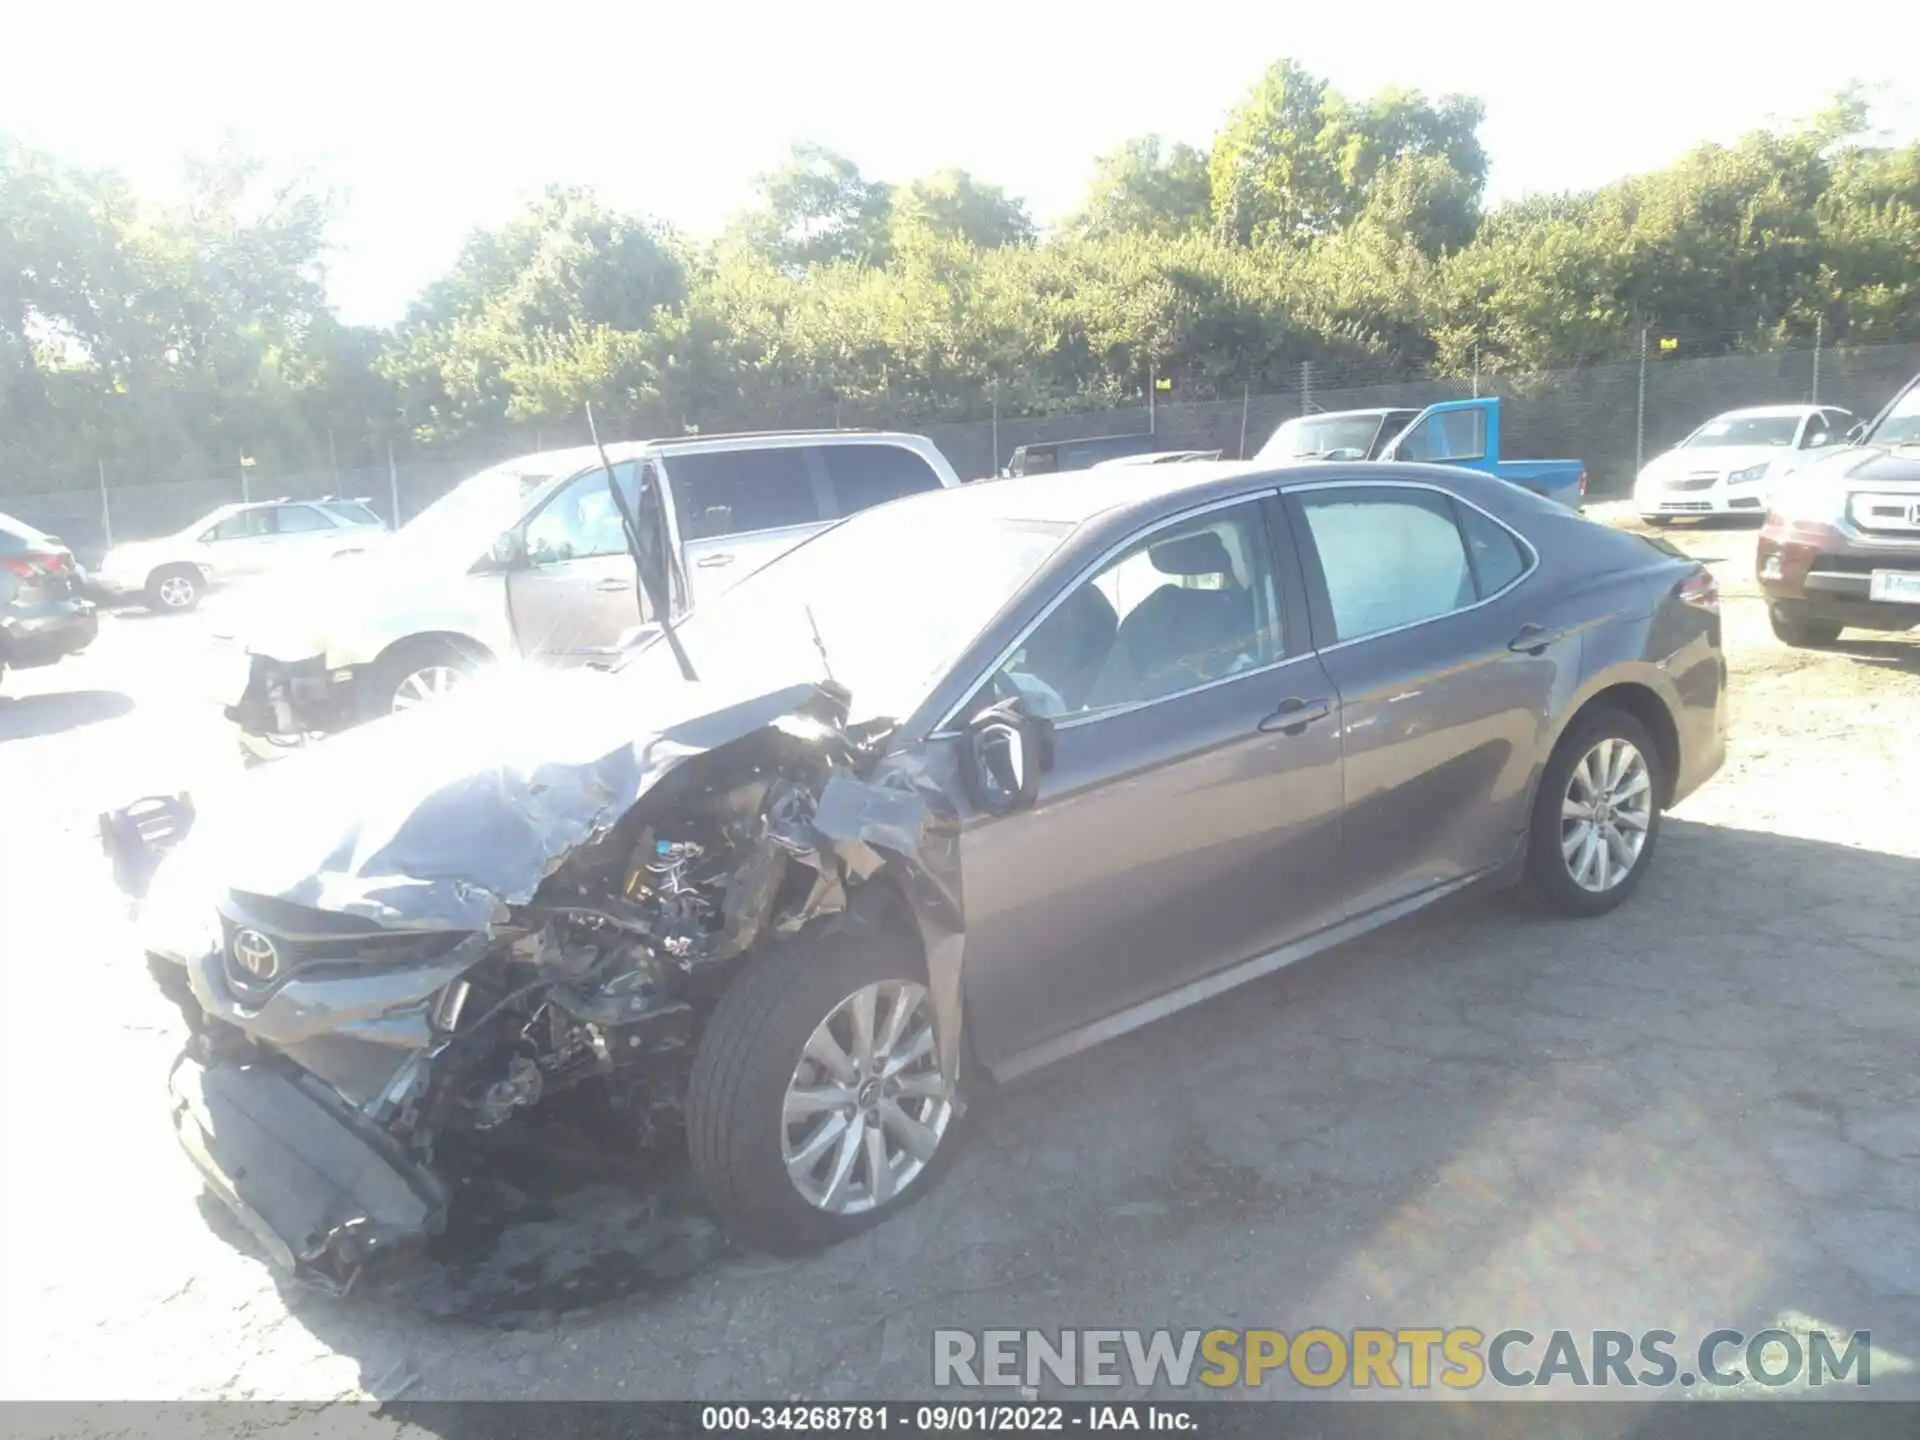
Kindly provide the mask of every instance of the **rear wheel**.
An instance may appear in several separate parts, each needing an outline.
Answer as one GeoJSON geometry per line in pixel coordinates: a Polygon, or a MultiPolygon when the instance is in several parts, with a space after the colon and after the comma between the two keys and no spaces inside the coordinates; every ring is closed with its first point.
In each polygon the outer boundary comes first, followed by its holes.
{"type": "Polygon", "coordinates": [[[1769,620],[1774,635],[1783,643],[1796,648],[1810,648],[1830,645],[1837,641],[1843,627],[1840,623],[1814,619],[1786,604],[1776,602],[1769,605],[1769,620]]]}
{"type": "Polygon", "coordinates": [[[748,1242],[783,1254],[827,1244],[858,1232],[926,1192],[956,1146],[958,1098],[938,1066],[932,1005],[919,946],[885,908],[857,903],[849,912],[757,956],[723,996],[701,1040],[688,1092],[688,1131],[692,1167],[722,1218],[748,1242]]]}
{"type": "Polygon", "coordinates": [[[470,677],[479,664],[474,656],[440,640],[406,641],[390,650],[376,665],[369,695],[369,716],[403,712],[444,697],[470,677]]]}
{"type": "Polygon", "coordinates": [[[1526,874],[1531,890],[1550,908],[1573,917],[1591,917],[1609,912],[1625,901],[1641,881],[1655,848],[1660,822],[1660,799],[1666,783],[1658,750],[1645,726],[1624,711],[1605,707],[1578,718],[1563,737],[1543,771],[1530,825],[1526,874]]]}
{"type": "Polygon", "coordinates": [[[198,605],[203,589],[203,578],[195,567],[185,565],[162,567],[151,574],[145,588],[145,603],[149,609],[164,613],[190,611],[198,605]]]}

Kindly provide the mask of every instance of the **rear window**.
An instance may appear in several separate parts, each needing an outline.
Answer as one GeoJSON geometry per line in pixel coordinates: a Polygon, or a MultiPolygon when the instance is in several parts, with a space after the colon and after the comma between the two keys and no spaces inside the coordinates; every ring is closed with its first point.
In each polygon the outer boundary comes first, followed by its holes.
{"type": "Polygon", "coordinates": [[[664,461],[684,540],[696,540],[817,523],[827,520],[810,473],[808,453],[801,447],[788,446],[672,455],[664,461]]]}
{"type": "Polygon", "coordinates": [[[889,444],[847,444],[822,447],[820,454],[824,457],[835,501],[836,517],[844,517],[903,496],[942,488],[939,476],[923,457],[901,446],[889,444]]]}

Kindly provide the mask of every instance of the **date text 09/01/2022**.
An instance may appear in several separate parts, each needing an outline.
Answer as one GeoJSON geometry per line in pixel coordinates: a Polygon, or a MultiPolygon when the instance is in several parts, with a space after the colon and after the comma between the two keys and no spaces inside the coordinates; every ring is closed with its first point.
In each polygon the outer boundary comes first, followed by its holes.
{"type": "Polygon", "coordinates": [[[746,1433],[759,1431],[948,1433],[1064,1432],[1070,1430],[1192,1432],[1196,1427],[1192,1415],[1180,1407],[1146,1404],[893,1404],[862,1405],[720,1405],[701,1408],[701,1429],[713,1433],[746,1433]]]}

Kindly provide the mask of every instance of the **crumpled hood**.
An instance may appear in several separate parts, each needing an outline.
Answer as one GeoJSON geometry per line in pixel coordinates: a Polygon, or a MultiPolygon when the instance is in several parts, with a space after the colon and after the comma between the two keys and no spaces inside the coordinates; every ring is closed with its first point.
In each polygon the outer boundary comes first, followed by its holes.
{"type": "Polygon", "coordinates": [[[609,828],[678,764],[795,713],[834,703],[820,687],[804,684],[744,697],[697,684],[636,684],[632,677],[584,669],[555,673],[507,666],[441,702],[367,724],[252,773],[201,815],[188,839],[156,874],[150,900],[174,910],[188,890],[194,906],[227,888],[365,918],[397,929],[480,930],[503,917],[506,907],[525,902],[560,859],[609,828]]]}

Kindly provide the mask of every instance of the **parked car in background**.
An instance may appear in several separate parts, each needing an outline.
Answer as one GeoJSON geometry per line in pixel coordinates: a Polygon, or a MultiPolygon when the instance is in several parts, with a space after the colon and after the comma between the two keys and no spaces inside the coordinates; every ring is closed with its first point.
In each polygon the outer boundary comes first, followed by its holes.
{"type": "Polygon", "coordinates": [[[1367,459],[1443,464],[1480,471],[1577,510],[1583,508],[1588,479],[1585,464],[1573,459],[1513,460],[1502,457],[1500,399],[1491,397],[1435,404],[1419,411],[1377,410],[1326,413],[1289,420],[1278,429],[1254,459],[1267,464],[1367,459]]]}
{"type": "Polygon", "coordinates": [[[302,561],[359,551],[386,532],[386,525],[365,500],[328,497],[314,501],[276,500],[224,505],[171,536],[113,546],[92,578],[99,590],[112,599],[138,598],[155,611],[192,610],[210,588],[242,578],[260,575],[302,561]]]}
{"type": "MultiPolygon", "coordinates": [[[[252,755],[268,759],[289,744],[436,698],[489,660],[513,657],[566,664],[602,657],[628,630],[660,618],[644,613],[624,529],[597,451],[587,447],[516,459],[473,476],[404,525],[378,552],[330,568],[325,583],[302,587],[254,621],[242,640],[222,702],[252,755]]],[[[643,462],[655,465],[662,477],[676,610],[704,601],[834,521],[901,496],[958,484],[953,467],[926,437],[882,432],[796,431],[609,444],[616,479],[631,503],[643,462]]]]}
{"type": "Polygon", "coordinates": [[[1756,547],[1757,579],[1765,596],[1774,635],[1791,646],[1830,645],[1845,627],[1897,632],[1920,624],[1920,376],[1916,376],[1865,426],[1856,427],[1849,444],[1801,470],[1789,484],[1774,491],[1756,547]]]}
{"type": "Polygon", "coordinates": [[[82,651],[98,636],[98,618],[95,605],[82,594],[77,567],[70,551],[60,540],[8,515],[0,514],[0,680],[9,669],[37,668],[82,651]]]}
{"type": "Polygon", "coordinates": [[[1422,413],[1418,409],[1371,409],[1315,413],[1285,421],[1253,457],[1266,464],[1329,460],[1353,461],[1378,459],[1385,447],[1422,413]]]}
{"type": "Polygon", "coordinates": [[[1634,501],[1644,521],[1663,526],[1678,518],[1746,513],[1760,518],[1775,487],[1843,446],[1856,421],[1851,412],[1833,406],[1779,405],[1730,411],[1713,417],[1674,447],[1645,464],[1635,481],[1634,501]]]}
{"type": "Polygon", "coordinates": [[[1055,441],[1034,442],[1017,447],[1001,473],[1004,478],[1087,469],[1104,460],[1148,453],[1158,449],[1161,439],[1151,432],[1125,435],[1089,437],[1055,441]]]}
{"type": "Polygon", "coordinates": [[[855,514],[694,611],[677,634],[695,680],[660,643],[615,670],[478,681],[445,705],[389,717],[297,757],[199,816],[153,876],[138,922],[151,973],[182,1009],[191,1040],[171,1079],[178,1136],[209,1184],[281,1264],[344,1290],[368,1261],[421,1244],[443,1219],[461,1133],[503,1125],[574,1086],[600,1090],[635,1134],[685,1135],[694,1172],[736,1235],[781,1252],[833,1242],[884,1218],[931,1185],[959,1141],[969,1091],[1023,1074],[1477,887],[1519,882],[1564,917],[1600,917],[1631,897],[1653,863],[1663,812],[1713,776],[1726,751],[1726,673],[1716,586],[1704,567],[1652,538],[1605,527],[1479,473],[1416,464],[1267,469],[1238,463],[974,485],[855,514]]]}

